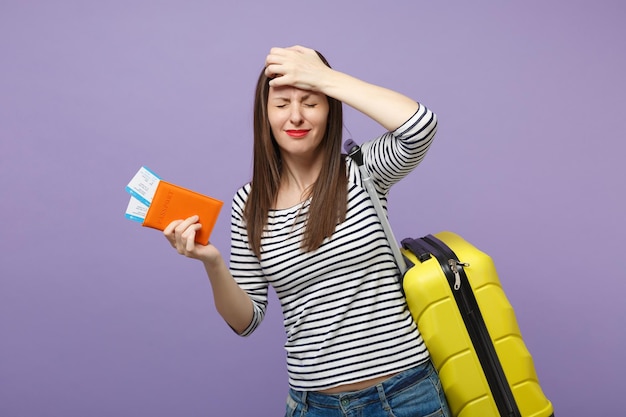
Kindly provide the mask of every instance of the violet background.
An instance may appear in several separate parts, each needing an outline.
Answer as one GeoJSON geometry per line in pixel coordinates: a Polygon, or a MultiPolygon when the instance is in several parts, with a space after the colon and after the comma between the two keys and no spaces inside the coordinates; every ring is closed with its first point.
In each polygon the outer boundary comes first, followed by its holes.
{"type": "MultiPolygon", "coordinates": [[[[266,320],[257,332],[245,340],[233,334],[214,310],[210,286],[199,263],[176,255],[159,233],[123,218],[128,198],[123,187],[143,164],[168,180],[226,201],[211,240],[228,255],[230,198],[250,177],[252,100],[255,81],[270,47],[302,44],[321,50],[335,68],[410,95],[438,112],[440,133],[422,165],[391,192],[390,215],[398,239],[448,229],[461,234],[493,257],[546,393],[560,417],[623,413],[623,376],[626,370],[624,239],[624,109],[626,62],[625,4],[618,1],[435,2],[431,1],[169,1],[0,1],[0,415],[4,417],[282,415],[287,390],[280,308],[273,297],[266,320]]],[[[346,135],[362,143],[382,130],[357,112],[346,111],[346,135]]]]}

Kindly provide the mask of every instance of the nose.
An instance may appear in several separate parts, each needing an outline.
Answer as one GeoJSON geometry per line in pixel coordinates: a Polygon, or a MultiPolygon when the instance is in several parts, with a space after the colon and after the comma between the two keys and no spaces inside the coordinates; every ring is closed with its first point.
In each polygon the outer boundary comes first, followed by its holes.
{"type": "Polygon", "coordinates": [[[296,126],[300,125],[303,121],[301,110],[299,106],[292,106],[291,108],[289,120],[295,126],[296,126]]]}

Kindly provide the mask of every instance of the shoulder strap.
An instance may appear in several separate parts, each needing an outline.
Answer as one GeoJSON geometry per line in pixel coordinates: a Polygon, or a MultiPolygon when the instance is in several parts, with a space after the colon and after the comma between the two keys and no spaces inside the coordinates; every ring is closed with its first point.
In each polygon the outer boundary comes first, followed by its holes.
{"type": "Polygon", "coordinates": [[[364,166],[362,152],[360,147],[351,139],[344,143],[344,148],[352,159],[357,164],[365,188],[372,202],[381,223],[399,269],[402,277],[408,268],[407,263],[394,236],[389,222],[380,200],[372,182],[372,180],[366,167],[364,166]]]}

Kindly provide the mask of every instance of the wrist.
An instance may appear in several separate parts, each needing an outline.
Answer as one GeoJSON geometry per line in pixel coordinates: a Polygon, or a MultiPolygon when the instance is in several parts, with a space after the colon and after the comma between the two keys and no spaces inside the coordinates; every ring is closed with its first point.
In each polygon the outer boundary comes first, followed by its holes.
{"type": "Polygon", "coordinates": [[[222,257],[220,252],[214,246],[210,245],[212,250],[203,252],[198,259],[202,262],[204,266],[207,271],[215,270],[220,268],[225,264],[222,257]]]}
{"type": "Polygon", "coordinates": [[[342,96],[341,89],[345,86],[346,82],[346,77],[350,77],[345,74],[329,67],[327,67],[323,74],[320,78],[319,83],[317,87],[318,92],[330,97],[334,98],[342,102],[342,96]]]}

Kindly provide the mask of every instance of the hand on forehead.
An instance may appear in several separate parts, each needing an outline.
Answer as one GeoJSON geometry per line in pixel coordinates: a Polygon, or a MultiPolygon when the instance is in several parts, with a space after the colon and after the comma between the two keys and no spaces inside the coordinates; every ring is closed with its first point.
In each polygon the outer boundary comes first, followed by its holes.
{"type": "Polygon", "coordinates": [[[320,58],[315,50],[298,46],[286,48],[272,48],[266,58],[265,75],[272,79],[269,85],[273,87],[286,86],[290,86],[305,90],[318,91],[322,75],[329,69],[320,58]]]}

